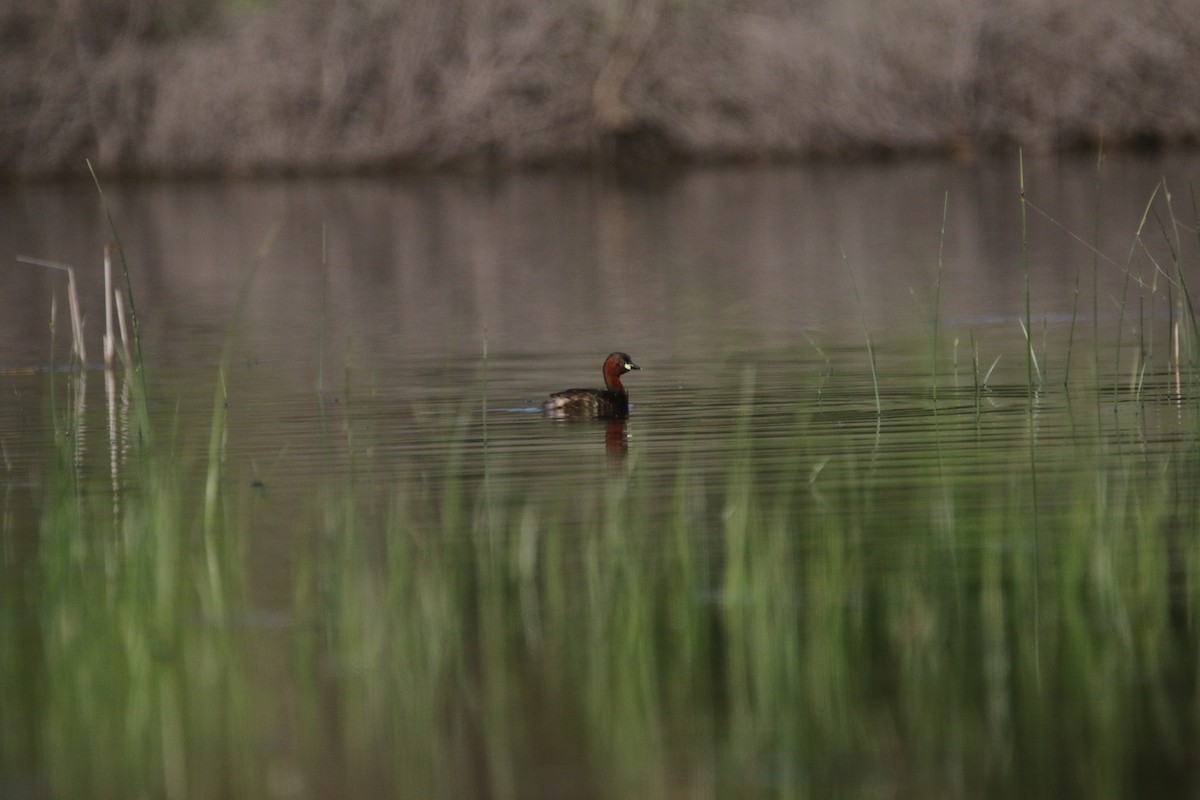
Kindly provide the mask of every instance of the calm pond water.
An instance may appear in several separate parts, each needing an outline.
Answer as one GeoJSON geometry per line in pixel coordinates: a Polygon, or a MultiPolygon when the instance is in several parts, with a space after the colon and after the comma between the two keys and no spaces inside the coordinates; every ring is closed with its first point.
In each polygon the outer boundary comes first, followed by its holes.
{"type": "Polygon", "coordinates": [[[111,235],[94,186],[62,184],[0,187],[0,352],[3,536],[0,552],[0,796],[803,797],[1196,794],[1200,725],[1196,483],[1200,462],[1195,331],[1186,292],[1199,282],[1193,191],[1200,158],[1189,156],[1025,161],[1025,228],[1016,161],[705,169],[632,182],[578,173],[105,185],[105,194],[129,267],[143,347],[145,396],[97,366],[104,315],[101,252],[111,235]],[[600,384],[599,364],[611,350],[626,350],[643,368],[625,379],[634,404],[628,421],[574,423],[545,419],[536,406],[550,390],[600,384]],[[23,255],[77,266],[90,369],[70,370],[65,276],[15,258],[23,255]]]}

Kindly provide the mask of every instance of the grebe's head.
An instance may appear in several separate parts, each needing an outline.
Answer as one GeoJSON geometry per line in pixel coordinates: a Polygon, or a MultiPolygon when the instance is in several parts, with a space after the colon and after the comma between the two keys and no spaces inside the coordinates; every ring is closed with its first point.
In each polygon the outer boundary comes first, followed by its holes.
{"type": "Polygon", "coordinates": [[[603,365],[603,372],[606,388],[612,391],[625,391],[620,380],[620,376],[628,371],[640,369],[625,352],[614,352],[608,356],[603,365]]]}
{"type": "Polygon", "coordinates": [[[632,370],[640,370],[640,367],[634,363],[628,354],[621,352],[614,352],[607,357],[604,366],[604,370],[606,374],[611,370],[615,370],[617,374],[623,374],[632,370]]]}

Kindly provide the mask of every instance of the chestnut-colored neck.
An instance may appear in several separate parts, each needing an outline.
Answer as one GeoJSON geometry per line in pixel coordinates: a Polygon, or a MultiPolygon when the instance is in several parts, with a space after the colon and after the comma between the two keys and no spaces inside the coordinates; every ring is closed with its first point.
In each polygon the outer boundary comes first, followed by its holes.
{"type": "Polygon", "coordinates": [[[605,362],[603,368],[603,372],[606,388],[611,391],[620,392],[625,392],[624,388],[620,378],[622,371],[620,362],[610,360],[605,362]]]}

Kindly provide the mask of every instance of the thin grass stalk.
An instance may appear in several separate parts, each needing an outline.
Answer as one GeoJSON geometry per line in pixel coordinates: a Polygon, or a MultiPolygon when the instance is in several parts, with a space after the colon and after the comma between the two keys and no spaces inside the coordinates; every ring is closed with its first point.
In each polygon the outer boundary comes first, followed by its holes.
{"type": "Polygon", "coordinates": [[[85,342],[83,334],[83,323],[75,276],[75,269],[68,267],[67,271],[68,279],[69,307],[71,315],[73,336],[80,369],[86,369],[86,355],[85,342]]]}
{"type": "MultiPolygon", "coordinates": [[[[127,376],[132,374],[134,367],[129,347],[129,335],[126,320],[124,295],[121,289],[117,288],[114,292],[114,303],[120,336],[120,347],[122,360],[125,366],[127,376]]],[[[127,377],[126,384],[130,382],[127,377]]]]}
{"type": "Polygon", "coordinates": [[[1031,272],[1028,245],[1028,233],[1027,210],[1023,161],[1023,151],[1019,151],[1021,227],[1021,259],[1024,276],[1024,322],[1022,327],[1027,343],[1027,395],[1029,403],[1029,412],[1032,420],[1034,401],[1034,372],[1036,365],[1036,357],[1033,350],[1030,333],[1032,323],[1031,318],[1031,272]]]}
{"type": "Polygon", "coordinates": [[[1132,388],[1135,402],[1140,406],[1143,396],[1144,377],[1149,358],[1148,350],[1150,345],[1146,341],[1146,328],[1144,306],[1144,298],[1139,296],[1139,344],[1136,364],[1132,381],[1132,388]]]}
{"type": "Polygon", "coordinates": [[[325,412],[325,396],[324,385],[325,354],[328,321],[329,283],[328,234],[326,225],[323,221],[321,231],[321,309],[318,339],[317,368],[317,387],[318,401],[323,419],[325,412]]]}
{"type": "Polygon", "coordinates": [[[969,336],[970,345],[972,360],[972,370],[974,397],[974,404],[976,412],[976,419],[978,420],[981,408],[981,387],[979,369],[979,356],[978,347],[973,330],[971,330],[969,336]]]}
{"type": "Polygon", "coordinates": [[[932,356],[932,374],[933,382],[932,391],[933,413],[934,423],[936,432],[938,421],[938,399],[939,377],[938,361],[939,347],[940,299],[941,285],[944,263],[944,248],[948,210],[948,198],[949,194],[948,190],[944,192],[943,207],[943,213],[941,223],[936,277],[935,282],[933,317],[932,356]]]}
{"type": "Polygon", "coordinates": [[[1092,269],[1093,367],[1095,378],[1095,394],[1097,434],[1102,433],[1103,417],[1101,413],[1101,390],[1099,291],[1099,248],[1100,242],[1102,181],[1104,157],[1103,146],[1098,149],[1094,183],[1094,199],[1092,269]]]}
{"type": "Polygon", "coordinates": [[[801,334],[809,343],[824,362],[825,365],[816,386],[817,402],[818,408],[823,404],[825,379],[826,380],[832,368],[832,362],[828,354],[812,336],[806,332],[801,331],[801,334]]]}
{"type": "MultiPolygon", "coordinates": [[[[1200,336],[1200,324],[1198,324],[1195,308],[1185,284],[1181,276],[1180,285],[1185,294],[1186,305],[1188,312],[1188,317],[1192,325],[1191,336],[1193,340],[1200,336]]],[[[1192,203],[1192,228],[1200,241],[1200,208],[1194,186],[1189,183],[1189,192],[1192,203]]],[[[1182,271],[1182,258],[1178,268],[1182,271]]]]}
{"type": "Polygon", "coordinates": [[[1036,374],[1037,378],[1037,384],[1040,385],[1045,381],[1035,352],[1033,346],[1029,330],[1027,329],[1025,321],[1019,319],[1018,322],[1021,329],[1027,345],[1027,354],[1028,358],[1032,363],[1032,371],[1031,376],[1036,374]]]}
{"type": "MultiPolygon", "coordinates": [[[[945,464],[940,426],[938,397],[939,379],[939,335],[941,282],[944,265],[944,253],[949,191],[944,192],[942,219],[940,233],[934,300],[932,353],[932,397],[934,434],[938,468],[938,482],[941,488],[941,516],[949,542],[955,587],[961,586],[957,533],[953,508],[953,493],[946,477],[945,464]]],[[[961,596],[955,591],[955,623],[961,623],[962,615],[961,605],[957,602],[961,596]]]]}
{"type": "Polygon", "coordinates": [[[985,374],[983,380],[983,386],[986,390],[990,381],[990,378],[1002,357],[1002,353],[995,358],[985,374]]]}
{"type": "Polygon", "coordinates": [[[1073,348],[1078,317],[1079,299],[1082,268],[1077,263],[1075,274],[1072,297],[1072,308],[1068,336],[1067,350],[1065,358],[1063,381],[1063,387],[1069,390],[1073,348]]]}
{"type": "Polygon", "coordinates": [[[203,534],[211,606],[208,610],[211,618],[218,619],[224,617],[222,577],[215,543],[217,504],[228,434],[227,415],[227,391],[225,377],[226,366],[223,361],[219,367],[211,420],[205,481],[203,520],[203,534]]]}
{"type": "MultiPolygon", "coordinates": [[[[86,162],[98,194],[113,241],[110,246],[119,254],[129,307],[129,313],[134,344],[133,351],[134,359],[132,369],[138,380],[139,397],[144,401],[147,396],[144,372],[144,363],[140,335],[140,326],[128,264],[118,230],[101,184],[89,158],[86,162]]],[[[141,432],[144,437],[149,437],[149,427],[144,411],[140,414],[143,431],[141,432]]],[[[140,405],[145,406],[143,401],[140,405]]]]}
{"type": "Polygon", "coordinates": [[[864,332],[872,379],[877,418],[882,418],[881,402],[873,344],[853,269],[843,248],[842,253],[843,263],[846,267],[850,277],[856,302],[864,332]]]}
{"type": "Polygon", "coordinates": [[[204,500],[203,521],[204,544],[211,597],[209,612],[216,619],[225,614],[222,571],[217,550],[217,511],[220,483],[223,472],[228,435],[227,408],[228,404],[227,369],[231,359],[234,335],[248,302],[249,290],[258,269],[279,230],[277,226],[268,233],[257,253],[249,275],[242,283],[231,320],[223,342],[214,396],[209,438],[204,500]]]}
{"type": "MultiPolygon", "coordinates": [[[[1040,612],[1039,593],[1040,559],[1039,510],[1036,440],[1035,391],[1033,380],[1035,357],[1028,334],[1031,323],[1031,269],[1028,242],[1028,220],[1023,159],[1023,150],[1019,150],[1019,173],[1021,240],[1021,259],[1024,273],[1025,315],[1025,327],[1027,339],[1027,414],[1029,438],[1029,458],[1032,514],[1034,589],[1033,597],[1034,631],[1040,633],[1040,612]]],[[[1035,659],[1037,679],[1040,687],[1041,679],[1040,640],[1035,632],[1035,659]]]]}
{"type": "MultiPolygon", "coordinates": [[[[1190,368],[1188,372],[1188,386],[1194,388],[1197,380],[1196,359],[1197,343],[1200,338],[1200,324],[1198,324],[1194,305],[1191,300],[1190,293],[1185,294],[1191,329],[1188,336],[1190,347],[1187,353],[1187,357],[1190,368]]],[[[1192,203],[1192,228],[1200,241],[1200,206],[1194,186],[1189,182],[1189,193],[1192,203]]]]}
{"type": "MultiPolygon", "coordinates": [[[[1155,354],[1155,328],[1152,323],[1148,328],[1145,305],[1147,296],[1145,287],[1142,287],[1139,293],[1139,377],[1137,391],[1137,396],[1140,402],[1142,394],[1143,379],[1146,370],[1150,365],[1155,354]]],[[[1154,277],[1149,295],[1152,299],[1157,294],[1160,273],[1166,279],[1168,303],[1170,307],[1172,296],[1172,278],[1161,268],[1155,265],[1154,277]]],[[[1160,217],[1156,212],[1155,219],[1166,236],[1160,217]]],[[[1169,194],[1164,187],[1164,196],[1170,204],[1169,194]]],[[[1168,318],[1173,319],[1173,309],[1169,308],[1168,318]]],[[[1168,239],[1168,248],[1170,243],[1168,239]]]]}
{"type": "Polygon", "coordinates": [[[120,459],[117,394],[115,372],[111,369],[105,369],[105,388],[108,428],[110,481],[112,493],[112,511],[113,529],[116,530],[120,519],[120,459]]]}
{"type": "Polygon", "coordinates": [[[321,273],[321,301],[318,334],[316,391],[318,416],[322,437],[321,455],[328,471],[333,469],[335,442],[331,432],[331,422],[328,407],[326,376],[326,361],[329,331],[330,283],[329,237],[327,224],[322,220],[320,261],[321,273]]]}
{"type": "Polygon", "coordinates": [[[1176,404],[1182,403],[1182,390],[1180,370],[1179,322],[1176,320],[1173,324],[1171,329],[1172,343],[1172,354],[1173,366],[1172,370],[1175,382],[1175,400],[1176,404]]]}
{"type": "Polygon", "coordinates": [[[489,441],[488,436],[488,373],[489,361],[487,328],[483,329],[482,356],[482,382],[481,415],[482,434],[484,461],[484,472],[485,488],[487,484],[487,453],[489,441]]]}
{"type": "Polygon", "coordinates": [[[210,422],[207,465],[205,473],[205,486],[203,520],[203,529],[207,540],[215,529],[216,519],[216,510],[220,478],[227,439],[226,411],[227,403],[227,393],[225,377],[225,367],[222,363],[218,368],[212,416],[210,422]]]}
{"type": "MultiPolygon", "coordinates": [[[[48,368],[51,376],[55,374],[55,346],[57,338],[57,293],[52,291],[51,297],[50,318],[50,347],[48,368]]],[[[55,382],[52,378],[49,382],[50,406],[53,410],[57,408],[57,395],[55,382]]],[[[55,422],[55,431],[56,437],[62,432],[57,429],[57,414],[52,415],[55,422]]]]}
{"type": "Polygon", "coordinates": [[[483,331],[482,354],[481,398],[480,404],[482,447],[482,500],[485,512],[483,516],[484,534],[489,540],[495,538],[495,530],[498,526],[494,522],[495,511],[490,465],[490,444],[488,432],[488,397],[489,355],[487,330],[485,326],[483,331]]]}
{"type": "Polygon", "coordinates": [[[117,407],[117,389],[113,370],[115,358],[114,305],[116,300],[112,283],[112,244],[106,244],[103,251],[105,316],[105,330],[103,341],[105,376],[105,390],[109,440],[109,461],[111,488],[113,496],[112,507],[114,531],[119,523],[120,507],[119,485],[120,481],[117,407]]]}
{"type": "Polygon", "coordinates": [[[1187,284],[1183,263],[1183,242],[1178,218],[1175,211],[1170,188],[1164,190],[1167,203],[1167,210],[1171,224],[1169,235],[1164,226],[1164,237],[1169,248],[1174,269],[1174,284],[1179,288],[1179,299],[1171,303],[1170,311],[1174,314],[1176,301],[1180,306],[1180,314],[1189,323],[1189,331],[1193,340],[1197,332],[1196,313],[1187,284]]]}
{"type": "Polygon", "coordinates": [[[1039,389],[1045,385],[1047,377],[1050,373],[1050,368],[1052,355],[1049,344],[1049,335],[1050,321],[1048,316],[1043,316],[1042,321],[1042,357],[1039,362],[1043,367],[1038,371],[1039,381],[1039,389]]]}
{"type": "Polygon", "coordinates": [[[1124,325],[1126,318],[1125,313],[1130,283],[1132,279],[1132,267],[1135,255],[1141,243],[1144,229],[1151,212],[1155,200],[1162,186],[1161,181],[1153,190],[1145,206],[1126,260],[1125,273],[1121,298],[1118,311],[1119,320],[1114,359],[1113,398],[1114,404],[1119,400],[1120,388],[1119,384],[1121,371],[1120,364],[1120,359],[1124,325]]]}
{"type": "Polygon", "coordinates": [[[86,415],[87,395],[87,373],[86,369],[81,369],[76,373],[68,376],[68,380],[72,382],[75,394],[74,419],[76,463],[77,470],[82,474],[84,463],[88,430],[88,424],[86,415]]]}
{"type": "Polygon", "coordinates": [[[948,190],[944,196],[935,285],[932,327],[931,357],[932,377],[932,413],[935,441],[938,459],[939,477],[944,477],[938,402],[939,376],[939,334],[941,282],[944,262],[944,246],[948,208],[948,190]]]}

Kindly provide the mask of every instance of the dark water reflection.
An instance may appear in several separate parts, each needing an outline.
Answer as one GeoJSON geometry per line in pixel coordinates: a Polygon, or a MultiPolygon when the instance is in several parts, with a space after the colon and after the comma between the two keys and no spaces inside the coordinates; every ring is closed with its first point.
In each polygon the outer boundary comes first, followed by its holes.
{"type": "MultiPolygon", "coordinates": [[[[991,162],[958,168],[935,163],[698,172],[631,189],[594,177],[553,173],[494,178],[455,177],[405,181],[359,179],[246,183],[142,184],[107,188],[130,263],[152,357],[159,366],[209,362],[229,325],[236,293],[254,277],[244,327],[249,358],[283,360],[308,384],[322,343],[332,366],[350,362],[364,372],[416,358],[442,365],[483,352],[528,354],[536,363],[567,352],[572,366],[621,342],[666,365],[692,354],[794,341],[806,332],[827,346],[858,337],[861,325],[848,271],[858,275],[862,311],[877,334],[921,330],[930,318],[941,250],[941,312],[948,321],[1010,319],[1024,306],[1016,164],[991,162]],[[252,268],[260,248],[267,250],[256,272],[252,268]],[[947,196],[946,231],[942,237],[943,202],[947,196]]],[[[23,253],[86,266],[83,292],[89,319],[99,321],[99,250],[108,235],[94,192],[84,185],[5,188],[0,233],[9,267],[2,276],[4,297],[21,298],[0,321],[14,363],[44,363],[50,289],[59,276],[12,264],[8,256],[23,253]]],[[[1030,214],[1034,298],[1039,315],[1070,314],[1077,269],[1090,279],[1092,253],[1071,234],[1090,242],[1097,227],[1095,169],[1086,161],[1027,163],[1028,195],[1056,221],[1030,214]]],[[[1098,249],[1117,264],[1100,263],[1100,297],[1120,296],[1128,252],[1146,203],[1159,179],[1177,180],[1182,193],[1196,162],[1178,156],[1151,161],[1118,161],[1104,167],[1098,249]]]]}
{"type": "MultiPolygon", "coordinates": [[[[1088,795],[1151,786],[1194,792],[1195,705],[1198,385],[1180,291],[1196,267],[1188,214],[1158,203],[1153,216],[1169,234],[1133,239],[1159,180],[1182,193],[1200,161],[1179,155],[1106,163],[1098,203],[1091,161],[1027,162],[1031,336],[1024,335],[1026,289],[1015,163],[919,163],[694,171],[634,187],[583,174],[123,185],[106,187],[131,269],[145,347],[154,468],[142,472],[131,418],[110,423],[103,371],[48,372],[66,359],[66,334],[46,330],[60,278],[17,263],[0,272],[4,547],[0,571],[0,717],[4,717],[0,794],[125,796],[140,786],[159,796],[664,796],[1088,795]],[[549,391],[600,383],[600,360],[623,348],[643,367],[627,379],[633,411],[621,422],[550,421],[535,409],[549,391]],[[1177,231],[1187,273],[1181,282],[1166,242],[1177,231]]],[[[80,265],[89,338],[99,338],[99,251],[108,234],[90,187],[53,185],[0,189],[0,257],[31,255],[80,265]]]]}

